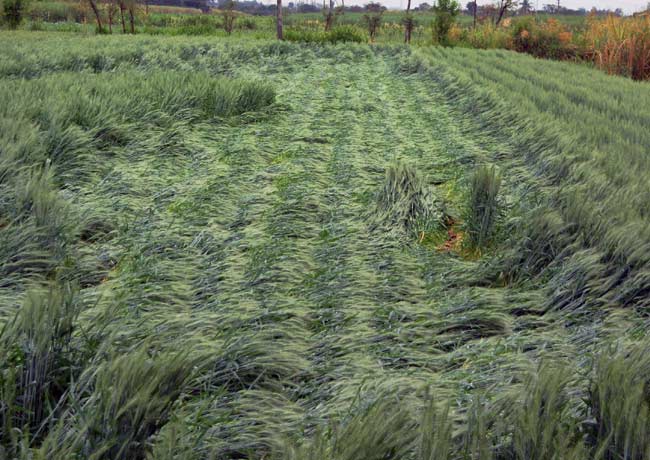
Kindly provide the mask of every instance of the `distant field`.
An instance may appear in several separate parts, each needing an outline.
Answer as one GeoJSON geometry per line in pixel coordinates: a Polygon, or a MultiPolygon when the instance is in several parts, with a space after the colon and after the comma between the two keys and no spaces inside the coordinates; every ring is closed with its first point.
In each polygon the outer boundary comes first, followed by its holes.
{"type": "Polygon", "coordinates": [[[3,31],[0,35],[0,371],[0,453],[19,458],[403,459],[642,459],[649,448],[650,404],[644,392],[650,380],[650,346],[647,341],[650,282],[649,190],[650,100],[648,85],[573,64],[545,61],[507,51],[349,44],[322,46],[260,40],[216,40],[211,37],[94,36],[3,31]]]}
{"type": "MultiPolygon", "coordinates": [[[[222,29],[222,19],[217,9],[209,13],[202,13],[199,9],[151,5],[147,6],[138,5],[137,32],[171,35],[225,35],[222,29]]],[[[30,22],[25,25],[29,29],[37,30],[94,32],[95,26],[92,12],[87,5],[77,2],[55,1],[33,1],[27,6],[27,16],[30,22]]],[[[275,31],[274,16],[256,16],[241,14],[235,24],[235,34],[240,35],[249,35],[254,38],[273,38],[275,31]]],[[[402,22],[404,11],[388,10],[382,16],[383,25],[378,34],[378,42],[403,42],[402,22]]],[[[297,28],[322,29],[324,20],[323,13],[293,13],[286,11],[284,19],[286,28],[297,28]]],[[[435,15],[431,12],[415,12],[414,42],[431,44],[432,36],[432,25],[435,15]]],[[[540,14],[534,17],[542,21],[550,17],[572,27],[584,26],[585,17],[540,14]]],[[[336,25],[353,25],[365,28],[364,13],[348,13],[336,17],[336,25]]],[[[468,27],[473,23],[473,17],[466,15],[460,15],[457,20],[461,27],[468,27]]],[[[119,20],[116,16],[113,33],[120,33],[119,20]]]]}

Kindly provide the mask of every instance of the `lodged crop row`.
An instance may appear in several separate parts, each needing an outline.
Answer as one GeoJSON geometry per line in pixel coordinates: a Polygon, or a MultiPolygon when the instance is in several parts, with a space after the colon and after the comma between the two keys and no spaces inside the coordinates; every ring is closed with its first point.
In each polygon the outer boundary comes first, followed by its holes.
{"type": "Polygon", "coordinates": [[[0,457],[63,458],[141,458],[450,459],[645,458],[649,450],[647,385],[650,380],[647,339],[645,203],[642,175],[648,145],[645,109],[628,110],[645,97],[640,84],[579,67],[535,60],[508,52],[343,45],[320,47],[287,43],[211,43],[203,39],[120,37],[64,38],[55,35],[49,44],[26,38],[1,47],[0,145],[0,457]]]}

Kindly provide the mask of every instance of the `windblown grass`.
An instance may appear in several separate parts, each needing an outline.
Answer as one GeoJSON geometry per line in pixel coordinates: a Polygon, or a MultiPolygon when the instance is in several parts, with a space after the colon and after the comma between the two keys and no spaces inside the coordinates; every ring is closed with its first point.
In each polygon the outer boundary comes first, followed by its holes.
{"type": "Polygon", "coordinates": [[[476,171],[472,177],[469,189],[469,195],[464,222],[468,237],[466,242],[474,249],[480,249],[489,244],[494,232],[499,210],[498,195],[501,183],[501,179],[494,166],[491,167],[483,166],[476,171]]]}
{"type": "Polygon", "coordinates": [[[377,195],[377,219],[388,228],[402,229],[419,237],[424,233],[435,233],[445,228],[445,217],[444,207],[440,199],[436,197],[435,192],[425,181],[419,172],[413,165],[398,162],[387,167],[385,180],[383,186],[377,195]]]}
{"type": "Polygon", "coordinates": [[[82,43],[45,33],[46,41],[19,33],[3,36],[0,99],[0,274],[0,390],[1,456],[16,458],[219,458],[535,459],[644,458],[647,452],[646,241],[643,179],[629,173],[623,164],[645,171],[646,113],[624,108],[644,98],[636,83],[587,69],[533,60],[510,53],[393,48],[352,44],[318,47],[288,43],[247,42],[236,45],[193,39],[96,37],[82,43]],[[483,204],[499,203],[498,236],[477,259],[413,242],[463,216],[469,184],[478,166],[496,164],[501,182],[486,169],[475,190],[478,229],[484,229],[483,204]],[[598,97],[581,87],[598,86],[598,97]]]}

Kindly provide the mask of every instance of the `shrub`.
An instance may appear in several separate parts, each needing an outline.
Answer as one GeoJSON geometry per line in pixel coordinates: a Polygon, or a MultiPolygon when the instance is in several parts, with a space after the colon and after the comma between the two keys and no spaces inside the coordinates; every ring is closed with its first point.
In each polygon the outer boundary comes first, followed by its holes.
{"type": "Polygon", "coordinates": [[[239,17],[237,20],[237,28],[243,30],[253,30],[257,29],[257,24],[253,18],[247,17],[239,17]]]}
{"type": "Polygon", "coordinates": [[[15,29],[19,26],[23,19],[26,4],[25,0],[3,0],[3,8],[2,12],[5,20],[8,25],[10,29],[15,29]]]}
{"type": "Polygon", "coordinates": [[[436,6],[434,6],[435,18],[433,25],[434,37],[437,42],[444,45],[448,44],[448,35],[460,11],[460,6],[458,2],[454,0],[438,0],[436,6]]]}
{"type": "Polygon", "coordinates": [[[509,34],[506,29],[495,27],[490,23],[486,23],[478,26],[478,27],[468,32],[465,39],[467,44],[472,48],[487,49],[494,49],[507,48],[510,38],[509,34]]]}
{"type": "Polygon", "coordinates": [[[329,42],[328,33],[323,31],[317,30],[296,30],[293,29],[289,30],[284,30],[284,40],[293,42],[312,43],[316,43],[323,44],[329,42]]]}
{"type": "Polygon", "coordinates": [[[577,49],[572,43],[572,34],[568,29],[557,20],[551,19],[545,22],[539,23],[532,18],[523,18],[514,22],[511,28],[511,40],[508,47],[516,51],[530,54],[535,56],[544,58],[565,59],[575,57],[577,53],[577,49]]]}
{"type": "Polygon", "coordinates": [[[611,74],[621,74],[639,80],[650,79],[650,17],[628,18],[622,18],[611,16],[604,20],[590,19],[586,36],[587,44],[590,48],[593,59],[597,66],[611,74]]]}
{"type": "Polygon", "coordinates": [[[229,35],[232,33],[237,15],[234,10],[235,6],[235,2],[233,0],[229,0],[225,5],[225,9],[221,12],[223,19],[223,27],[225,32],[229,35]]]}
{"type": "Polygon", "coordinates": [[[39,1],[30,3],[26,11],[27,14],[32,21],[57,22],[61,22],[72,21],[80,23],[85,19],[85,13],[82,6],[76,3],[60,2],[51,2],[39,1]]]}
{"type": "Polygon", "coordinates": [[[479,249],[488,245],[492,237],[498,213],[498,202],[497,197],[501,183],[501,179],[495,167],[482,166],[474,174],[471,181],[469,193],[469,197],[465,214],[465,226],[468,236],[467,241],[473,249],[479,249]]]}
{"type": "Polygon", "coordinates": [[[344,26],[338,26],[328,31],[316,30],[286,30],[284,36],[285,40],[294,42],[313,43],[323,44],[328,43],[350,42],[363,43],[368,42],[368,36],[359,28],[355,26],[346,25],[344,26]]]}
{"type": "Polygon", "coordinates": [[[358,27],[350,25],[342,25],[333,28],[329,33],[330,41],[331,43],[345,42],[366,43],[368,40],[368,35],[362,30],[358,27]]]}

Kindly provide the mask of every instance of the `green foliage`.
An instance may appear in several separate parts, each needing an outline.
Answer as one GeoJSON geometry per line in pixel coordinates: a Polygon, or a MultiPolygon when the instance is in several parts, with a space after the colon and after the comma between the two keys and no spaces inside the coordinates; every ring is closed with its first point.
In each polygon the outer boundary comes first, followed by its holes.
{"type": "Polygon", "coordinates": [[[16,29],[20,25],[23,20],[25,14],[25,10],[27,5],[25,0],[2,0],[2,8],[1,12],[3,16],[5,21],[8,25],[10,29],[16,29]]]}
{"type": "Polygon", "coordinates": [[[97,309],[95,301],[87,302],[87,293],[105,282],[109,272],[116,264],[111,243],[117,224],[106,222],[106,208],[86,208],[70,199],[68,195],[109,172],[104,163],[127,151],[133,161],[145,152],[154,152],[157,157],[190,155],[192,150],[185,144],[182,133],[190,122],[207,121],[213,125],[264,110],[275,101],[275,89],[261,82],[208,76],[204,73],[169,71],[147,73],[130,69],[111,74],[100,71],[119,62],[97,54],[85,62],[79,54],[76,62],[57,61],[56,67],[88,65],[101,72],[80,80],[77,73],[62,72],[29,80],[3,80],[0,97],[7,102],[0,109],[0,188],[2,195],[0,202],[0,270],[4,295],[0,303],[0,453],[13,457],[42,456],[46,457],[143,458],[151,436],[165,424],[174,403],[199,365],[189,353],[164,352],[152,339],[140,347],[137,339],[124,349],[125,338],[113,334],[112,324],[123,319],[110,302],[97,309]],[[81,309],[93,318],[78,319],[81,309]]]}
{"type": "Polygon", "coordinates": [[[566,30],[561,24],[553,22],[539,23],[532,18],[527,17],[514,20],[510,29],[511,39],[510,48],[516,51],[530,54],[540,58],[569,59],[575,58],[578,52],[577,47],[570,42],[571,33],[566,30]]]}
{"type": "Polygon", "coordinates": [[[460,12],[460,4],[455,0],[438,0],[433,8],[435,15],[435,19],[433,25],[434,37],[438,43],[445,45],[448,44],[448,35],[460,12]]]}
{"type": "Polygon", "coordinates": [[[85,17],[84,11],[81,5],[70,2],[44,1],[33,1],[28,4],[26,11],[26,15],[34,22],[50,22],[54,23],[67,21],[80,23],[84,21],[85,17]]]}
{"type": "Polygon", "coordinates": [[[523,402],[516,406],[513,412],[513,424],[512,449],[516,459],[540,460],[545,459],[585,459],[587,453],[584,445],[575,433],[577,422],[571,419],[574,415],[571,398],[569,392],[572,376],[568,369],[555,366],[547,365],[528,378],[522,393],[523,402]]]}
{"type": "Polygon", "coordinates": [[[237,15],[234,10],[235,6],[235,2],[232,0],[230,0],[226,5],[225,9],[222,11],[223,23],[223,27],[225,32],[229,35],[231,34],[234,28],[235,20],[237,19],[237,15]]]}
{"type": "Polygon", "coordinates": [[[297,30],[289,29],[284,32],[284,39],[292,42],[315,43],[319,44],[332,43],[332,44],[349,42],[360,43],[364,43],[368,42],[368,36],[363,30],[358,27],[347,25],[333,27],[330,31],[312,30],[297,30]]]}
{"type": "Polygon", "coordinates": [[[369,39],[367,35],[361,28],[350,25],[340,25],[332,28],[329,34],[329,41],[333,43],[342,43],[346,42],[359,43],[367,43],[369,39]]]}
{"type": "Polygon", "coordinates": [[[471,248],[478,249],[484,248],[491,243],[494,232],[495,226],[499,213],[499,205],[498,196],[501,184],[501,179],[500,175],[494,166],[482,166],[476,170],[472,177],[469,187],[469,193],[467,206],[464,217],[464,224],[468,237],[467,242],[471,248]]]}

